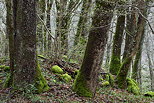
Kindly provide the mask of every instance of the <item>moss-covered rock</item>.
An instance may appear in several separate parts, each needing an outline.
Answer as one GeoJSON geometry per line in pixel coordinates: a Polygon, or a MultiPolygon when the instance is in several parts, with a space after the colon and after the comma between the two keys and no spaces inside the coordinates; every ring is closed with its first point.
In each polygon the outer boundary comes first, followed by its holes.
{"type": "Polygon", "coordinates": [[[127,91],[132,93],[136,95],[139,95],[140,93],[140,89],[137,83],[134,79],[127,78],[126,80],[127,82],[127,91]]]}
{"type": "Polygon", "coordinates": [[[72,77],[66,73],[66,74],[61,75],[61,78],[66,82],[70,82],[72,79],[72,77]]]}
{"type": "Polygon", "coordinates": [[[82,75],[79,71],[78,75],[77,75],[73,85],[73,91],[77,93],[78,95],[86,97],[92,97],[93,95],[93,94],[89,89],[86,82],[84,75],[82,75]]]}
{"type": "Polygon", "coordinates": [[[143,94],[145,95],[143,96],[154,97],[154,92],[150,91],[143,94]]]}
{"type": "Polygon", "coordinates": [[[39,93],[49,90],[49,86],[48,86],[47,82],[41,72],[41,70],[39,65],[39,63],[36,71],[35,80],[35,86],[37,90],[36,92],[39,93]]]}
{"type": "Polygon", "coordinates": [[[51,71],[55,73],[62,74],[63,72],[63,71],[58,65],[54,65],[53,67],[52,65],[51,71]]]}
{"type": "Polygon", "coordinates": [[[110,86],[110,85],[109,81],[104,81],[106,82],[102,82],[101,86],[104,86],[102,87],[106,86],[110,86]]]}

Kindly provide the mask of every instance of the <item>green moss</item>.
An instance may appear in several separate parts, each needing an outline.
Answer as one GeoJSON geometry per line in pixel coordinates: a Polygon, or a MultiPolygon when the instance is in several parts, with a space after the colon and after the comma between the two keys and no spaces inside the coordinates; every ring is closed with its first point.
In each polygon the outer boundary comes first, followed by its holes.
{"type": "Polygon", "coordinates": [[[104,86],[110,86],[110,85],[109,81],[105,81],[104,83],[103,81],[101,85],[104,86]]]}
{"type": "Polygon", "coordinates": [[[145,93],[144,92],[144,96],[154,97],[154,92],[150,91],[149,91],[145,93]]]}
{"type": "Polygon", "coordinates": [[[140,93],[140,89],[137,83],[134,79],[127,78],[126,80],[127,82],[127,91],[128,91],[136,95],[139,95],[140,93]]]}
{"type": "Polygon", "coordinates": [[[127,65],[128,64],[129,64],[132,59],[131,57],[127,58],[126,58],[122,64],[116,78],[115,83],[115,85],[116,83],[118,87],[122,89],[126,89],[127,88],[127,84],[126,80],[129,68],[127,65]]]}
{"type": "Polygon", "coordinates": [[[120,58],[119,59],[120,55],[119,57],[117,56],[112,55],[111,59],[110,68],[110,73],[114,75],[117,75],[121,65],[120,58]]]}
{"type": "Polygon", "coordinates": [[[38,65],[36,72],[35,81],[36,79],[35,84],[36,89],[37,87],[37,93],[39,93],[49,90],[49,86],[48,86],[47,82],[41,72],[41,70],[39,64],[38,65]]]}
{"type": "Polygon", "coordinates": [[[2,70],[6,71],[10,71],[10,67],[9,66],[1,65],[0,68],[2,72],[2,70]]]}
{"type": "Polygon", "coordinates": [[[86,97],[92,97],[93,95],[92,91],[90,91],[86,82],[84,75],[83,75],[79,72],[75,80],[73,85],[73,89],[78,95],[86,97]]]}
{"type": "Polygon", "coordinates": [[[5,66],[4,71],[10,71],[10,67],[9,66],[5,66]]]}
{"type": "Polygon", "coordinates": [[[61,78],[66,82],[70,82],[72,79],[72,77],[66,73],[66,74],[61,75],[61,78]]]}
{"type": "Polygon", "coordinates": [[[101,82],[105,80],[101,77],[99,77],[99,81],[101,82]]]}
{"type": "Polygon", "coordinates": [[[67,55],[63,55],[62,58],[64,61],[67,61],[68,59],[67,55]]]}
{"type": "Polygon", "coordinates": [[[79,70],[75,70],[75,75],[76,77],[79,72],[79,70]]]}
{"type": "Polygon", "coordinates": [[[114,82],[114,76],[113,78],[112,74],[108,73],[109,74],[105,75],[105,80],[108,81],[111,86],[113,86],[114,82]]]}
{"type": "Polygon", "coordinates": [[[55,65],[53,67],[52,65],[51,71],[55,73],[62,74],[63,72],[63,71],[59,66],[55,65]]]}
{"type": "Polygon", "coordinates": [[[42,55],[38,55],[38,57],[42,59],[47,59],[42,55]]]}
{"type": "Polygon", "coordinates": [[[0,65],[0,69],[4,69],[5,65],[0,65]]]}
{"type": "Polygon", "coordinates": [[[114,78],[112,74],[109,73],[109,82],[112,87],[114,83],[114,78]]]}

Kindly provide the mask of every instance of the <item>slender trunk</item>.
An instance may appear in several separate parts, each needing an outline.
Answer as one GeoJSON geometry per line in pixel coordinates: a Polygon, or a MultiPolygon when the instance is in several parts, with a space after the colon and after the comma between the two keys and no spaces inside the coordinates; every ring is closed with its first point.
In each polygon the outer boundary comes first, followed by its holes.
{"type": "Polygon", "coordinates": [[[123,35],[125,24],[125,16],[124,15],[120,15],[117,20],[116,30],[113,40],[113,44],[112,55],[110,65],[110,73],[114,75],[118,75],[117,74],[120,68],[121,62],[121,58],[120,60],[121,56],[121,47],[122,43],[123,35]]]}
{"type": "Polygon", "coordinates": [[[92,0],[83,0],[82,8],[79,20],[77,27],[77,32],[75,36],[74,45],[74,46],[78,44],[80,39],[85,37],[88,31],[87,30],[87,24],[89,16],[88,18],[88,16],[89,10],[91,6],[92,0]]]}
{"type": "MultiPolygon", "coordinates": [[[[138,80],[139,78],[139,74],[138,76],[139,70],[139,62],[141,58],[142,51],[142,47],[144,39],[144,34],[145,36],[144,30],[143,30],[140,43],[139,44],[139,49],[137,51],[134,63],[132,73],[132,78],[135,80],[140,81],[138,80]]],[[[145,25],[144,23],[143,25],[139,25],[141,26],[145,25]]],[[[143,27],[143,29],[144,29],[144,28],[143,27]]]]}
{"type": "MultiPolygon", "coordinates": [[[[131,62],[139,47],[139,43],[141,39],[142,33],[143,35],[144,25],[140,26],[137,24],[140,24],[141,20],[142,21],[146,22],[145,21],[143,17],[141,18],[137,18],[136,16],[136,12],[138,15],[137,11],[132,9],[131,13],[131,17],[129,14],[127,17],[127,24],[126,35],[125,48],[123,58],[123,63],[118,74],[116,79],[116,83],[117,83],[119,88],[125,88],[123,89],[127,88],[126,78],[129,70],[130,68],[131,62]]],[[[146,8],[146,6],[144,0],[140,0],[139,2],[135,2],[134,4],[138,3],[138,8],[140,9],[142,13],[144,12],[144,8],[146,8]]]]}
{"type": "MultiPolygon", "coordinates": [[[[75,9],[80,5],[78,5],[80,1],[81,0],[77,0],[75,1],[71,0],[68,5],[68,8],[67,5],[67,0],[61,0],[60,3],[56,2],[57,8],[57,33],[56,37],[58,46],[57,48],[58,48],[60,52],[59,55],[63,55],[62,54],[66,55],[68,50],[68,35],[69,29],[71,22],[71,16],[74,10],[75,7],[75,9]]],[[[60,57],[62,56],[58,56],[56,57],[60,57]]]]}
{"type": "Polygon", "coordinates": [[[148,60],[149,70],[150,74],[151,86],[150,84],[151,88],[151,91],[154,91],[154,73],[153,66],[151,65],[153,65],[151,60],[150,53],[148,49],[148,46],[146,42],[146,49],[148,60]]]}
{"type": "MultiPolygon", "coordinates": [[[[14,39],[13,24],[13,5],[12,0],[6,0],[7,15],[6,20],[6,28],[7,34],[9,38],[9,52],[10,64],[11,74],[13,77],[14,65],[14,39]]],[[[6,87],[10,86],[12,84],[12,80],[10,80],[6,87]]]]}

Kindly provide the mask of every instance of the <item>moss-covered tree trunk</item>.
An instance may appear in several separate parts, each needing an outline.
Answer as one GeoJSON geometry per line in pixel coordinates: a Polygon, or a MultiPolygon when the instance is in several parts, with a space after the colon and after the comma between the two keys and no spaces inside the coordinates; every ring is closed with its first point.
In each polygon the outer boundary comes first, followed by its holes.
{"type": "Polygon", "coordinates": [[[37,62],[36,49],[36,1],[34,0],[13,0],[13,5],[14,23],[14,62],[13,81],[13,87],[16,89],[22,88],[23,89],[29,89],[28,87],[32,85],[33,85],[37,88],[37,92],[41,92],[48,89],[48,86],[44,78],[41,73],[40,69],[37,62]]]}
{"type": "Polygon", "coordinates": [[[75,36],[74,45],[74,46],[78,44],[80,39],[85,37],[88,31],[87,30],[87,23],[89,19],[88,20],[89,17],[88,16],[89,10],[91,6],[92,0],[83,0],[82,8],[79,20],[77,27],[77,32],[75,36]]]}
{"type": "Polygon", "coordinates": [[[92,27],[89,34],[89,37],[85,53],[82,65],[76,78],[73,86],[73,90],[79,95],[81,96],[92,97],[94,94],[96,90],[98,81],[98,75],[100,68],[101,70],[102,58],[104,53],[104,49],[107,42],[107,36],[113,14],[114,3],[108,2],[106,2],[102,0],[96,0],[96,7],[95,9],[92,23],[92,27]]]}
{"type": "Polygon", "coordinates": [[[120,15],[117,20],[116,30],[113,40],[112,57],[111,55],[110,69],[109,69],[111,74],[116,75],[117,75],[118,72],[120,68],[121,62],[121,58],[120,60],[121,56],[121,47],[122,43],[123,35],[125,24],[125,16],[124,15],[120,15]]]}
{"type": "MultiPolygon", "coordinates": [[[[131,16],[128,15],[127,17],[127,21],[126,36],[125,47],[123,57],[123,62],[120,68],[120,70],[118,74],[116,79],[116,83],[117,83],[119,88],[125,88],[123,89],[127,88],[126,78],[131,64],[131,62],[139,47],[139,43],[141,39],[142,34],[144,29],[144,25],[143,24],[140,28],[140,24],[141,26],[140,22],[142,21],[146,22],[145,21],[143,17],[142,18],[138,18],[137,15],[140,13],[138,12],[133,8],[132,7],[131,16]]],[[[144,0],[141,0],[133,3],[136,4],[143,14],[144,8],[146,8],[146,6],[144,0]]]]}
{"type": "MultiPolygon", "coordinates": [[[[135,80],[139,81],[139,77],[138,72],[139,72],[139,68],[138,65],[139,67],[139,62],[141,58],[142,51],[142,47],[145,35],[145,29],[144,31],[146,24],[146,22],[141,14],[139,14],[139,18],[138,18],[140,22],[138,22],[138,28],[137,33],[141,33],[141,39],[139,43],[139,47],[137,51],[134,63],[132,70],[133,68],[132,73],[132,78],[135,80]]],[[[146,18],[147,16],[147,8],[143,8],[141,12],[146,18]]]]}
{"type": "MultiPolygon", "coordinates": [[[[13,34],[14,36],[13,32],[14,34],[13,29],[13,5],[12,0],[8,0],[4,1],[6,2],[7,13],[6,20],[6,28],[7,34],[9,38],[9,53],[10,63],[11,75],[13,75],[14,65],[14,38],[13,34]]],[[[10,86],[12,84],[12,80],[10,80],[7,85],[8,86],[10,86]]]]}

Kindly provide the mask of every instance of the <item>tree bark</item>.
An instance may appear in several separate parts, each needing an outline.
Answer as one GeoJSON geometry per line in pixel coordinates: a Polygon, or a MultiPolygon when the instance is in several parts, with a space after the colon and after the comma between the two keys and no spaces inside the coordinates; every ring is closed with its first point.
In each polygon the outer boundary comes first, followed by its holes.
{"type": "Polygon", "coordinates": [[[112,57],[111,55],[110,69],[109,69],[111,74],[116,75],[117,75],[118,72],[120,68],[121,64],[121,47],[122,43],[123,35],[125,24],[125,16],[124,15],[120,15],[117,20],[116,30],[113,40],[112,57]]]}
{"type": "Polygon", "coordinates": [[[73,86],[73,90],[78,94],[82,96],[90,97],[94,96],[95,91],[96,91],[98,79],[98,75],[100,68],[101,70],[102,58],[104,53],[104,49],[107,42],[107,36],[111,21],[113,14],[113,12],[114,4],[100,0],[96,0],[96,8],[94,12],[94,16],[92,20],[92,27],[89,34],[89,37],[85,53],[81,68],[79,71],[79,72],[78,76],[77,76],[73,86]]]}
{"type": "Polygon", "coordinates": [[[150,82],[151,86],[150,84],[151,90],[152,91],[154,92],[154,72],[152,64],[153,66],[152,61],[152,60],[150,56],[150,53],[148,47],[149,41],[147,41],[146,45],[146,49],[148,60],[149,69],[151,84],[150,82]]]}
{"type": "MultiPolygon", "coordinates": [[[[13,24],[13,5],[12,0],[7,0],[5,1],[6,3],[7,12],[6,21],[6,29],[9,40],[9,54],[10,62],[11,76],[13,76],[14,66],[14,39],[13,24]]],[[[11,85],[12,85],[12,79],[7,83],[9,84],[5,85],[7,87],[11,85]]]]}
{"type": "MultiPolygon", "coordinates": [[[[141,28],[138,24],[143,20],[145,22],[144,18],[142,17],[143,18],[139,18],[136,16],[140,13],[138,12],[137,11],[132,9],[131,13],[131,17],[129,14],[127,17],[127,23],[126,36],[125,47],[123,57],[123,62],[119,72],[116,79],[116,83],[117,83],[119,88],[123,88],[123,89],[127,88],[126,78],[130,67],[131,62],[139,47],[139,41],[140,43],[142,33],[144,29],[144,25],[141,26],[141,28]]],[[[137,3],[138,8],[143,12],[146,7],[144,0],[141,0],[133,3],[135,4],[137,3]]]]}
{"type": "Polygon", "coordinates": [[[47,90],[49,88],[44,78],[41,73],[40,69],[37,62],[36,47],[36,1],[34,0],[13,0],[13,4],[14,24],[14,62],[13,81],[13,87],[16,89],[22,88],[23,89],[30,89],[29,86],[33,85],[37,88],[37,92],[41,92],[47,90]]]}

